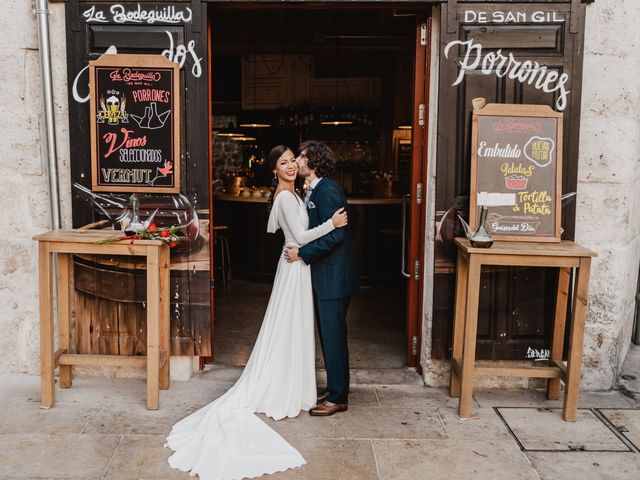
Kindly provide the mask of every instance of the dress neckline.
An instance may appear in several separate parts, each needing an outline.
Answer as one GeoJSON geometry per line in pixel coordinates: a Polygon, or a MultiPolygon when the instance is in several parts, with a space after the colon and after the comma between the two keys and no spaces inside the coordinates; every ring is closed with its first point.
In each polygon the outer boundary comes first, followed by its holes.
{"type": "Polygon", "coordinates": [[[282,193],[287,192],[295,197],[296,201],[303,206],[304,206],[304,200],[301,199],[297,193],[292,192],[288,190],[283,190],[277,194],[274,200],[274,206],[275,204],[275,203],[281,195],[282,193]]]}

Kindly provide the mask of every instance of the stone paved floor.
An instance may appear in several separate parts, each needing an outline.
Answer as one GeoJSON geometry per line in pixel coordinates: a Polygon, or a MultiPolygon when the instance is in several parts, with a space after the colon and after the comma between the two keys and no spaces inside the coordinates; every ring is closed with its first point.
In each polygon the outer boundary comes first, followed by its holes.
{"type": "MultiPolygon", "coordinates": [[[[576,423],[561,422],[559,403],[545,400],[543,392],[535,390],[475,391],[473,419],[461,420],[456,417],[456,402],[443,390],[414,385],[359,385],[353,386],[349,411],[329,418],[315,418],[303,413],[298,418],[275,422],[263,418],[301,451],[308,463],[305,467],[262,478],[327,480],[392,479],[489,479],[493,480],[538,479],[640,479],[640,398],[618,392],[582,392],[579,419],[576,423]]],[[[0,384],[0,479],[156,480],[189,479],[188,475],[169,468],[166,461],[170,451],[163,447],[164,438],[173,423],[224,392],[237,374],[237,369],[210,368],[187,382],[174,382],[170,390],[161,392],[161,410],[147,411],[144,404],[145,386],[142,379],[81,377],[74,379],[73,388],[66,390],[56,389],[58,403],[50,410],[39,409],[39,379],[35,376],[1,376],[0,384]]],[[[414,381],[405,372],[398,375],[409,383],[414,381]]]]}

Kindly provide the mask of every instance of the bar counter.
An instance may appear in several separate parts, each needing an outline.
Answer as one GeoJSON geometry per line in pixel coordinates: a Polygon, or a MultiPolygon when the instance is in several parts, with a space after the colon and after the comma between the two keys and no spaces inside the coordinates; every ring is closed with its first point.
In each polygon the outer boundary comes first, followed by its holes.
{"type": "MultiPolygon", "coordinates": [[[[398,205],[402,203],[402,197],[347,197],[347,201],[349,205],[398,205]]],[[[267,203],[267,196],[244,196],[237,194],[216,193],[214,196],[214,200],[252,203],[267,203]]]]}
{"type": "MultiPolygon", "coordinates": [[[[215,193],[214,198],[214,225],[228,227],[224,234],[229,238],[233,277],[254,280],[271,280],[275,273],[277,264],[284,240],[281,229],[275,234],[266,233],[266,228],[268,216],[266,196],[243,196],[236,194],[215,193]]],[[[347,197],[350,224],[359,275],[362,283],[367,284],[378,279],[389,279],[400,275],[402,208],[402,197],[347,197]]]]}

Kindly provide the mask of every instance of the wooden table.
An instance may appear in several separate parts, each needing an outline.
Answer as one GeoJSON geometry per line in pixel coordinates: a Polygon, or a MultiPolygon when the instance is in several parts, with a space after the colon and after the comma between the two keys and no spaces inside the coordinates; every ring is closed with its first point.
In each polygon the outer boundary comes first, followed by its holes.
{"type": "Polygon", "coordinates": [[[496,241],[491,248],[474,248],[466,238],[455,238],[458,249],[452,361],[450,385],[450,396],[459,397],[459,417],[470,417],[474,376],[510,376],[547,378],[547,395],[550,400],[559,398],[560,380],[566,384],[563,407],[563,420],[575,422],[578,400],[581,362],[591,260],[595,253],[570,241],[563,241],[559,243],[541,243],[496,241]],[[497,366],[475,366],[480,278],[482,265],[553,267],[559,268],[553,332],[548,365],[511,367],[497,366]],[[575,269],[575,282],[566,367],[563,361],[563,348],[571,268],[575,269]]]}
{"type": "Polygon", "coordinates": [[[60,368],[60,388],[69,388],[72,384],[72,365],[128,366],[147,367],[147,408],[152,410],[159,409],[159,389],[169,389],[169,248],[164,241],[156,240],[123,241],[97,245],[95,241],[119,234],[115,230],[55,230],[33,237],[39,244],[39,280],[41,379],[41,408],[51,408],[55,402],[54,373],[56,367],[60,368]],[[133,255],[146,257],[147,289],[147,356],[88,355],[71,353],[71,307],[73,296],[71,285],[72,275],[72,254],[115,255],[133,255]],[[57,254],[58,310],[58,329],[59,349],[54,352],[53,283],[54,265],[55,258],[53,254],[57,254]]]}

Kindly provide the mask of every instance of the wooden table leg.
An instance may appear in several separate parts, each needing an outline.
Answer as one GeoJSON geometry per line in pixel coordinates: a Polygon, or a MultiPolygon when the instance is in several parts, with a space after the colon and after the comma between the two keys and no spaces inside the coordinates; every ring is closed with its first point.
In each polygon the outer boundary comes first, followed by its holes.
{"type": "Polygon", "coordinates": [[[467,286],[467,301],[464,328],[464,334],[461,371],[461,383],[459,407],[459,417],[470,417],[472,413],[472,392],[473,388],[475,363],[478,309],[481,265],[478,255],[470,256],[468,263],[467,286]]]}
{"type": "MultiPolygon", "coordinates": [[[[57,253],[57,260],[58,298],[58,337],[59,349],[65,350],[65,353],[71,353],[70,349],[71,341],[71,301],[72,303],[71,288],[72,256],[67,253],[57,253]]],[[[59,370],[60,374],[59,381],[61,388],[70,388],[72,385],[72,365],[60,365],[59,370]]]]}
{"type": "Polygon", "coordinates": [[[455,397],[460,397],[460,377],[453,365],[455,360],[459,366],[462,365],[462,358],[464,331],[464,322],[466,310],[466,302],[468,274],[468,259],[462,252],[458,251],[457,259],[456,278],[454,321],[452,343],[451,369],[450,376],[450,396],[455,397]]]}
{"type": "Polygon", "coordinates": [[[49,247],[47,242],[39,242],[39,298],[40,320],[40,359],[41,379],[40,386],[41,400],[40,404],[41,408],[50,408],[55,403],[54,357],[54,344],[53,305],[52,268],[53,262],[49,247]]]}
{"type": "Polygon", "coordinates": [[[147,249],[147,408],[151,410],[159,409],[159,346],[160,336],[159,329],[161,304],[160,295],[159,250],[158,246],[149,246],[147,249]]]}
{"type": "MultiPolygon", "coordinates": [[[[550,352],[550,360],[562,362],[564,344],[568,297],[570,278],[570,268],[564,267],[558,268],[558,281],[555,306],[555,313],[551,347],[550,352]]],[[[547,380],[547,398],[551,400],[555,400],[559,399],[560,383],[560,378],[553,378],[547,380]]]]}
{"type": "Polygon", "coordinates": [[[160,361],[159,384],[160,389],[168,389],[170,384],[170,347],[169,343],[170,327],[170,301],[169,294],[170,276],[169,264],[170,262],[168,245],[160,247],[159,266],[160,285],[159,294],[160,307],[159,316],[159,347],[160,361]]]}
{"type": "Polygon", "coordinates": [[[570,331],[569,347],[565,385],[565,392],[563,408],[563,419],[566,421],[575,421],[577,412],[583,345],[585,322],[585,317],[587,304],[590,273],[591,257],[581,257],[579,266],[576,272],[576,287],[573,305],[571,326],[570,331]]]}

